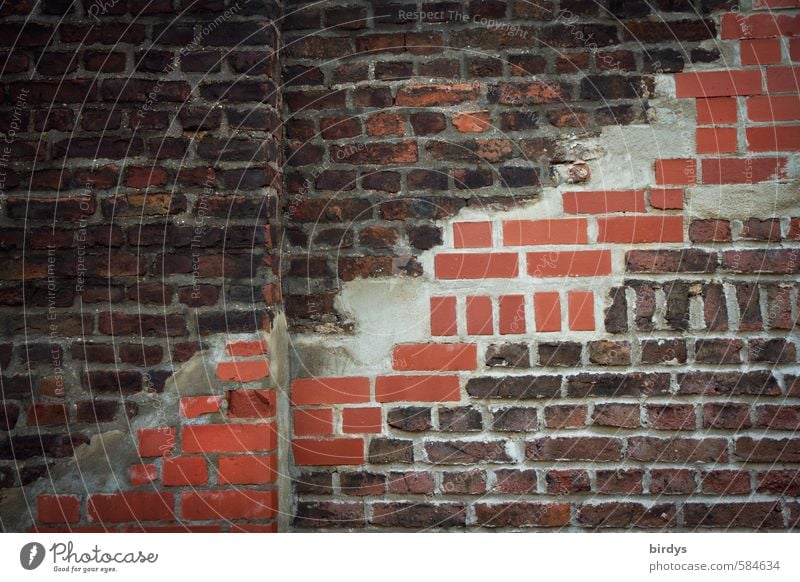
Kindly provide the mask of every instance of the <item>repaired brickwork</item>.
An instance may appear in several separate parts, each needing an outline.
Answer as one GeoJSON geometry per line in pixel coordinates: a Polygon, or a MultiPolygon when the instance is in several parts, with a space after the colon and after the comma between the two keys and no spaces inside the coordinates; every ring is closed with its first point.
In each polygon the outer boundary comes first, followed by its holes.
{"type": "Polygon", "coordinates": [[[29,1],[2,5],[2,182],[0,302],[4,333],[0,353],[0,513],[4,530],[168,531],[401,530],[792,529],[800,522],[798,321],[800,317],[800,199],[797,194],[800,5],[787,0],[654,2],[478,0],[419,2],[212,0],[29,1]]]}
{"type": "MultiPolygon", "coordinates": [[[[278,43],[280,8],[274,1],[27,1],[2,3],[0,31],[3,68],[2,252],[0,312],[2,319],[2,434],[0,438],[0,482],[5,492],[22,485],[28,499],[15,508],[42,527],[89,527],[163,529],[149,522],[175,522],[175,529],[275,529],[276,491],[275,385],[266,386],[270,371],[267,341],[280,300],[272,252],[282,174],[278,43]],[[75,450],[90,447],[90,440],[121,431],[132,455],[113,455],[99,447],[100,464],[85,470],[71,458],[75,450]]],[[[5,502],[2,527],[19,527],[5,502]]]]}

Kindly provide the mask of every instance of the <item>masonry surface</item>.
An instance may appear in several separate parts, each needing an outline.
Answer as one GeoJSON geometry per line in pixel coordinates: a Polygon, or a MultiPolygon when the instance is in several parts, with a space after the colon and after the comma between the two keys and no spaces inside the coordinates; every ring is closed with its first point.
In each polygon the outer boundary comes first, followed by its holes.
{"type": "Polygon", "coordinates": [[[273,2],[266,0],[34,0],[1,4],[0,313],[0,525],[5,531],[616,530],[789,530],[800,524],[800,374],[797,327],[800,316],[800,197],[797,178],[800,143],[800,5],[796,0],[654,1],[273,2]]]}

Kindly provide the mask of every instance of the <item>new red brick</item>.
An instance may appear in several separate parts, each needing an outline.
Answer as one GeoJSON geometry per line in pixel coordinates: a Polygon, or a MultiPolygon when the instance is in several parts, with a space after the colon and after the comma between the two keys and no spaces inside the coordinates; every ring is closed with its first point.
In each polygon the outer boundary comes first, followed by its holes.
{"type": "Polygon", "coordinates": [[[94,494],[89,497],[88,506],[88,522],[105,523],[155,521],[166,521],[174,519],[174,498],[172,494],[146,491],[135,491],[113,494],[94,494]]]}
{"type": "Polygon", "coordinates": [[[583,218],[569,218],[565,219],[519,220],[503,221],[503,241],[505,246],[518,246],[556,244],[584,244],[588,243],[587,220],[583,218]]]}
{"type": "Polygon", "coordinates": [[[401,371],[444,371],[473,370],[477,368],[477,349],[475,344],[401,344],[394,347],[392,355],[393,369],[401,371]]]}
{"type": "Polygon", "coordinates": [[[80,517],[80,501],[77,496],[67,495],[39,495],[37,499],[37,521],[44,524],[71,523],[75,523],[79,521],[80,517]]]}
{"type": "Polygon", "coordinates": [[[706,98],[714,97],[762,94],[762,78],[760,70],[728,70],[726,71],[715,71],[680,73],[676,73],[676,94],[677,98],[698,97],[706,98]]]}
{"type": "Polygon", "coordinates": [[[756,96],[747,98],[747,108],[748,118],[753,121],[765,122],[780,121],[793,121],[800,120],[800,95],[773,95],[771,96],[756,96]]]}
{"type": "Polygon", "coordinates": [[[133,464],[129,469],[129,482],[131,486],[135,487],[152,483],[158,479],[158,470],[155,464],[133,464]]]}
{"type": "Polygon", "coordinates": [[[345,408],[342,412],[342,424],[343,432],[347,434],[357,434],[380,433],[382,429],[382,413],[380,407],[365,407],[363,408],[345,408]]]}
{"type": "Polygon", "coordinates": [[[767,89],[769,93],[796,93],[800,92],[800,67],[769,67],[767,70],[767,89]]]}
{"type": "Polygon", "coordinates": [[[689,185],[697,182],[697,176],[696,161],[692,159],[664,159],[655,161],[655,171],[656,183],[667,185],[689,185]]]}
{"type": "Polygon", "coordinates": [[[665,210],[676,209],[683,209],[683,190],[679,189],[650,189],[650,205],[654,208],[665,210]]]}
{"type": "Polygon", "coordinates": [[[740,44],[740,53],[741,63],[743,66],[776,64],[781,62],[782,57],[781,42],[778,38],[771,38],[765,39],[743,40],[740,44]]]}
{"type": "Polygon", "coordinates": [[[254,340],[250,341],[243,341],[231,343],[226,345],[226,351],[229,356],[240,357],[249,357],[263,355],[267,353],[267,344],[266,340],[254,340]]]}
{"type": "Polygon", "coordinates": [[[514,253],[495,252],[497,253],[440,253],[435,256],[435,275],[441,279],[477,279],[500,278],[513,278],[519,275],[518,260],[518,255],[514,253]]]}
{"type": "Polygon", "coordinates": [[[235,485],[264,484],[274,482],[276,478],[276,455],[255,455],[248,454],[235,456],[220,456],[219,461],[218,483],[222,485],[229,484],[235,485]]]}
{"type": "Polygon", "coordinates": [[[431,336],[451,336],[456,335],[457,331],[456,308],[456,297],[430,297],[431,321],[431,336]]]}
{"type": "Polygon", "coordinates": [[[208,482],[208,474],[204,457],[174,457],[164,460],[162,467],[162,481],[165,486],[186,486],[203,485],[208,482]]]}
{"type": "Polygon", "coordinates": [[[256,360],[245,360],[230,362],[225,362],[218,364],[216,374],[222,381],[228,381],[249,382],[262,379],[269,375],[269,362],[263,358],[256,360]]]}
{"type": "Polygon", "coordinates": [[[488,222],[456,222],[453,226],[455,248],[487,248],[492,246],[492,223],[488,222]]]}
{"type": "Polygon", "coordinates": [[[138,429],[137,434],[139,455],[143,457],[155,457],[167,455],[174,449],[176,440],[176,432],[175,428],[165,427],[161,428],[138,429]]]}
{"type": "Polygon", "coordinates": [[[681,242],[683,238],[683,217],[674,215],[646,216],[632,216],[605,218],[598,219],[598,242],[631,243],[661,242],[681,242]]]}
{"type": "Polygon", "coordinates": [[[800,17],[788,14],[755,14],[746,16],[738,12],[721,15],[721,38],[725,40],[736,39],[766,38],[780,36],[800,36],[800,17]]]}
{"type": "Polygon", "coordinates": [[[199,491],[188,491],[181,494],[181,517],[188,520],[232,520],[239,519],[262,520],[270,519],[275,516],[278,504],[276,491],[244,490],[233,490],[199,491]]]}
{"type": "Polygon", "coordinates": [[[237,452],[264,451],[272,450],[275,446],[275,432],[273,423],[259,423],[253,424],[190,425],[184,426],[182,432],[182,443],[183,451],[189,453],[237,452]]]}
{"type": "Polygon", "coordinates": [[[747,146],[749,151],[760,152],[785,151],[795,151],[800,150],[800,131],[797,126],[779,126],[772,125],[763,127],[747,127],[746,132],[747,146]]]}
{"type": "Polygon", "coordinates": [[[520,295],[504,295],[499,298],[499,332],[504,335],[509,334],[522,334],[526,332],[526,317],[524,301],[524,296],[520,295]]]}
{"type": "Polygon", "coordinates": [[[378,376],[376,380],[376,401],[381,402],[396,402],[400,401],[417,402],[435,402],[456,401],[460,400],[460,385],[458,376],[440,375],[389,375],[385,376],[378,376]]]}
{"type": "Polygon", "coordinates": [[[698,98],[696,101],[696,120],[698,125],[716,125],[735,124],[737,121],[737,103],[735,98],[729,97],[717,97],[708,99],[698,98]]]}
{"type": "Polygon", "coordinates": [[[611,253],[607,250],[589,250],[585,251],[566,251],[532,252],[526,254],[528,274],[536,278],[553,277],[586,277],[606,275],[611,274],[611,253]]]}
{"type": "Polygon", "coordinates": [[[494,333],[493,324],[492,299],[484,296],[468,296],[466,302],[467,335],[491,335],[494,333]]]}
{"type": "Polygon", "coordinates": [[[333,413],[331,408],[324,409],[302,409],[294,410],[293,414],[294,422],[294,433],[298,436],[306,436],[329,435],[333,434],[333,413]]]}
{"type": "Polygon", "coordinates": [[[292,447],[295,465],[299,466],[314,465],[360,465],[364,463],[364,440],[359,438],[315,439],[293,439],[292,447]]]}
{"type": "Polygon", "coordinates": [[[222,396],[197,396],[195,397],[183,397],[180,401],[180,412],[183,417],[188,418],[196,418],[203,415],[219,412],[222,401],[222,396]]]}
{"type": "Polygon", "coordinates": [[[787,159],[775,157],[754,158],[710,158],[702,160],[702,175],[704,184],[748,184],[762,182],[786,177],[787,169],[787,159]]]}
{"type": "Polygon", "coordinates": [[[572,214],[601,214],[621,212],[642,212],[646,210],[643,190],[622,190],[618,191],[601,191],[567,192],[563,193],[563,206],[564,212],[572,214]]]}
{"type": "Polygon", "coordinates": [[[536,327],[536,331],[541,332],[553,332],[561,330],[561,306],[559,293],[555,292],[540,292],[534,294],[534,308],[536,327]]]}
{"type": "Polygon", "coordinates": [[[594,306],[594,296],[593,292],[573,291],[568,292],[568,318],[570,330],[577,331],[591,331],[595,329],[594,306]]]}
{"type": "Polygon", "coordinates": [[[737,128],[698,128],[696,131],[696,151],[701,154],[720,153],[732,153],[737,151],[737,128]]]}
{"type": "Polygon", "coordinates": [[[335,404],[368,402],[370,398],[370,390],[369,379],[365,377],[344,377],[340,378],[311,378],[297,379],[292,382],[292,392],[291,399],[293,404],[301,405],[335,404]]]}

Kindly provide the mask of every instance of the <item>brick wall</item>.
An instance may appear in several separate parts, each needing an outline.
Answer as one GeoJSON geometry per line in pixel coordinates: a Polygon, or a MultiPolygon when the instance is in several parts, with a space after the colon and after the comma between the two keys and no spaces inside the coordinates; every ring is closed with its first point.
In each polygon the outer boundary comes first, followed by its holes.
{"type": "Polygon", "coordinates": [[[268,338],[279,300],[270,244],[276,234],[277,196],[282,187],[278,31],[272,23],[280,16],[276,2],[260,0],[23,1],[2,3],[0,24],[3,142],[0,289],[2,407],[0,414],[0,485],[4,494],[3,528],[16,529],[31,521],[46,528],[162,529],[172,523],[178,529],[275,529],[276,397],[270,375],[268,338]],[[26,500],[13,497],[21,484],[26,500]]]}
{"type": "Polygon", "coordinates": [[[290,255],[284,289],[295,330],[353,329],[357,340],[299,338],[298,377],[292,384],[296,528],[401,529],[528,528],[595,529],[789,528],[800,520],[797,425],[798,213],[795,169],[800,104],[796,76],[797,10],[743,13],[728,3],[622,3],[453,2],[416,6],[298,7],[286,20],[287,194],[290,255]],[[416,277],[412,283],[347,282],[362,277],[416,277]],[[359,294],[387,296],[384,305],[359,300],[359,294]]]}
{"type": "Polygon", "coordinates": [[[0,333],[0,505],[3,530],[256,531],[327,529],[789,529],[799,521],[800,389],[796,328],[800,313],[800,201],[797,196],[798,5],[792,1],[623,2],[607,1],[310,2],[249,0],[29,1],[1,6],[2,98],[0,333]]]}

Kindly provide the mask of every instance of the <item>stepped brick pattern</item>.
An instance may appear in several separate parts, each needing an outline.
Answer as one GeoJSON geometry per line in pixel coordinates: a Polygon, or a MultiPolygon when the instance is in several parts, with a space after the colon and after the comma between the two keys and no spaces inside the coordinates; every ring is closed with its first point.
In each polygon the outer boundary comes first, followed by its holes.
{"type": "MultiPolygon", "coordinates": [[[[383,374],[295,379],[292,388],[296,527],[303,529],[602,529],[793,528],[800,522],[797,335],[800,252],[797,217],[777,215],[740,220],[692,218],[686,209],[687,189],[703,185],[732,186],[767,184],[759,193],[791,179],[800,117],[797,68],[798,11],[669,15],[670,23],[639,20],[651,12],[643,3],[613,3],[612,10],[644,45],[678,37],[682,51],[647,47],[645,56],[614,48],[617,32],[593,6],[561,1],[561,10],[581,10],[583,29],[631,69],[603,71],[602,51],[590,58],[562,20],[553,20],[528,3],[474,2],[458,13],[525,22],[536,41],[550,45],[549,57],[531,56],[524,41],[441,24],[401,35],[399,12],[385,9],[388,24],[379,32],[360,25],[353,7],[347,36],[335,27],[326,31],[341,49],[371,56],[373,67],[313,58],[325,46],[316,36],[288,47],[296,83],[321,88],[287,86],[287,139],[314,144],[315,157],[290,154],[288,162],[321,197],[330,189],[336,212],[314,213],[313,231],[293,237],[307,262],[337,243],[338,272],[322,258],[309,277],[391,276],[404,254],[432,247],[431,282],[421,288],[429,303],[429,340],[396,344],[383,374]],[[690,132],[694,156],[650,159],[651,181],[598,190],[582,160],[561,154],[555,129],[645,122],[624,99],[653,96],[652,76],[632,77],[636,73],[674,73],[674,100],[694,100],[697,124],[677,131],[690,132]],[[562,212],[543,217],[513,208],[536,186],[557,187],[562,212]],[[718,37],[715,49],[738,60],[724,63],[695,41],[718,37]],[[464,207],[484,211],[477,219],[448,219],[464,207]],[[342,159],[337,141],[365,144],[342,159]],[[416,234],[432,220],[436,246],[416,234]],[[698,70],[682,72],[688,55],[698,70]]],[[[321,297],[300,325],[332,321],[321,297]]],[[[296,28],[315,28],[322,14],[310,7],[296,28]]]]}
{"type": "Polygon", "coordinates": [[[36,531],[249,531],[680,530],[790,530],[800,525],[800,370],[797,328],[800,319],[800,205],[784,194],[797,186],[800,139],[800,2],[789,0],[588,1],[578,0],[331,1],[266,0],[23,0],[0,5],[0,319],[0,527],[36,531]],[[380,362],[341,347],[369,341],[342,300],[361,278],[377,285],[403,280],[418,293],[423,337],[396,340],[380,362]],[[713,212],[696,202],[711,191],[721,203],[713,212]],[[628,158],[608,152],[629,138],[628,158]],[[123,435],[114,453],[103,449],[115,435],[123,435]],[[288,332],[292,350],[274,339],[288,332]]]}
{"type": "Polygon", "coordinates": [[[264,341],[241,341],[225,346],[231,360],[218,363],[215,374],[231,388],[222,395],[196,395],[179,398],[180,418],[163,427],[140,428],[135,432],[139,462],[129,465],[127,479],[120,484],[121,491],[112,493],[90,493],[86,498],[73,494],[40,494],[37,499],[37,532],[75,531],[122,532],[275,532],[278,506],[277,487],[277,450],[276,391],[260,387],[269,375],[267,347],[264,341]]]}
{"type": "MultiPolygon", "coordinates": [[[[267,388],[268,356],[260,346],[280,301],[272,246],[282,179],[278,41],[279,5],[263,0],[245,2],[21,0],[0,5],[1,130],[4,136],[0,175],[0,280],[0,388],[0,493],[22,486],[31,498],[21,508],[41,528],[158,529],[171,523],[177,529],[275,529],[275,393],[267,388]],[[122,431],[126,447],[141,455],[133,465],[126,456],[100,450],[98,474],[83,476],[71,457],[96,435],[122,431]],[[207,365],[207,373],[176,386],[172,380],[186,363],[207,365]],[[166,403],[182,395],[179,408],[166,403]]],[[[4,514],[3,528],[14,523],[4,514]]]]}

